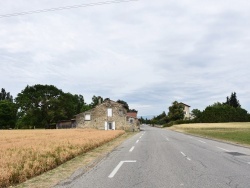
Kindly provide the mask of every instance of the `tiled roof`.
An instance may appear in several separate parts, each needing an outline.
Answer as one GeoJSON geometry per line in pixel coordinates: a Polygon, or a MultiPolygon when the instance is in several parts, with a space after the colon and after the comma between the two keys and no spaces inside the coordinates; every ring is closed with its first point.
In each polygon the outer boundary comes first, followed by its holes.
{"type": "Polygon", "coordinates": [[[179,104],[183,104],[185,106],[190,107],[192,107],[184,103],[180,102],[179,104]]]}
{"type": "Polygon", "coordinates": [[[127,116],[135,118],[137,118],[137,113],[135,112],[127,112],[127,116]]]}

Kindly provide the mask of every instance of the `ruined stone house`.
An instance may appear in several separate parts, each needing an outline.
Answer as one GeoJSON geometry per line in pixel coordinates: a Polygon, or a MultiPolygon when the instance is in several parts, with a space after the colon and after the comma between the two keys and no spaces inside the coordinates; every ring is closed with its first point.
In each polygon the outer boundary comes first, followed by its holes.
{"type": "Polygon", "coordinates": [[[132,121],[131,118],[133,118],[127,115],[127,111],[124,107],[123,104],[118,103],[114,101],[107,99],[102,103],[98,105],[94,108],[88,111],[78,114],[77,114],[75,119],[77,128],[93,128],[105,130],[120,130],[135,131],[139,131],[139,123],[138,118],[134,116],[132,121]]]}

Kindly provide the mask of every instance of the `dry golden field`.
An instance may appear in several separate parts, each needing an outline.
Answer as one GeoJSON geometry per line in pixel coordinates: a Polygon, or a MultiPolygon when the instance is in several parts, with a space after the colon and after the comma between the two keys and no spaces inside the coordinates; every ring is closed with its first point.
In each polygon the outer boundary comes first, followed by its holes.
{"type": "Polygon", "coordinates": [[[185,124],[175,125],[169,128],[170,129],[174,129],[172,130],[179,129],[214,129],[221,129],[219,128],[227,129],[231,128],[236,129],[249,129],[250,127],[250,122],[242,122],[236,123],[238,122],[235,122],[231,123],[203,123],[189,124],[185,124]]]}
{"type": "Polygon", "coordinates": [[[187,124],[175,125],[169,128],[169,129],[182,132],[186,132],[187,133],[214,139],[221,140],[232,143],[237,144],[244,145],[249,147],[250,145],[250,122],[239,123],[235,122],[233,123],[211,123],[191,124],[187,124]]]}
{"type": "Polygon", "coordinates": [[[75,129],[73,130],[0,130],[0,148],[1,146],[0,155],[0,187],[5,187],[22,182],[32,177],[54,168],[68,160],[73,158],[78,155],[84,153],[101,145],[125,133],[122,131],[111,131],[93,130],[75,129]]]}

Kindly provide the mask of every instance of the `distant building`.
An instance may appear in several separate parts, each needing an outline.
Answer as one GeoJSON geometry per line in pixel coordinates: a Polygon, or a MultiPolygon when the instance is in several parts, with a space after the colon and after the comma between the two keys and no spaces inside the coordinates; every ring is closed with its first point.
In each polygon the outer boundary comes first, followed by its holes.
{"type": "Polygon", "coordinates": [[[181,102],[181,103],[178,104],[182,104],[184,107],[184,119],[191,119],[190,107],[192,107],[186,104],[181,102]]]}
{"type": "Polygon", "coordinates": [[[76,122],[76,127],[79,128],[93,128],[105,130],[116,130],[139,131],[140,127],[139,122],[137,118],[137,113],[127,113],[127,111],[124,107],[123,104],[108,99],[106,100],[105,100],[94,108],[88,111],[78,114],[75,116],[76,122]]]}
{"type": "Polygon", "coordinates": [[[76,128],[76,123],[75,119],[70,119],[72,120],[63,120],[59,121],[56,125],[56,129],[63,129],[76,128]]]}

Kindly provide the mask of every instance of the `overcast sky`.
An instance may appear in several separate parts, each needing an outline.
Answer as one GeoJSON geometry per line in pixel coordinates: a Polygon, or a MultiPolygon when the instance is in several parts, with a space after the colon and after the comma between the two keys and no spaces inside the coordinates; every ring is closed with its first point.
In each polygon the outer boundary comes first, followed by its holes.
{"type": "MultiPolygon", "coordinates": [[[[158,115],[163,111],[167,111],[173,101],[183,102],[191,106],[191,110],[197,108],[201,110],[215,102],[224,102],[231,93],[235,91],[243,108],[250,111],[250,0],[140,0],[131,2],[89,7],[4,18],[0,18],[0,88],[4,88],[15,97],[26,85],[43,84],[54,85],[65,92],[83,95],[86,102],[90,103],[93,95],[100,96],[114,100],[120,99],[126,101],[130,107],[139,110],[139,116],[152,115],[158,115]]],[[[100,2],[101,0],[0,0],[0,15],[59,7],[100,2]]]]}

